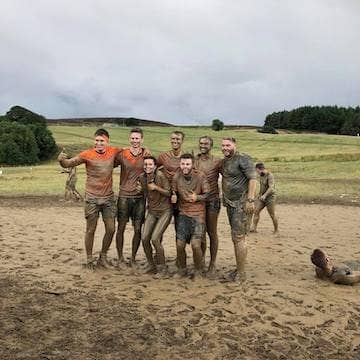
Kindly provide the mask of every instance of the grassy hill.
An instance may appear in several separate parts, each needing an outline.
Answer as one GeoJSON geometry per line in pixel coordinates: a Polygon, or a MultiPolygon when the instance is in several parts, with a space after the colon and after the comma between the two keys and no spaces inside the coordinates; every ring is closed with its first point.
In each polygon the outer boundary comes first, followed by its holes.
{"type": "MultiPolygon", "coordinates": [[[[248,153],[256,160],[264,161],[274,174],[280,201],[337,203],[341,204],[360,205],[360,138],[343,136],[316,134],[284,134],[274,135],[257,133],[254,129],[240,129],[232,128],[217,132],[205,127],[144,127],[144,145],[151,149],[155,155],[169,149],[169,135],[173,129],[183,130],[186,134],[184,148],[196,152],[198,139],[202,135],[211,135],[214,140],[214,154],[221,156],[220,145],[222,136],[234,136],[237,140],[239,150],[248,153]]],[[[0,177],[0,195],[4,196],[43,195],[62,195],[66,176],[59,173],[59,166],[55,160],[35,167],[3,168],[3,173],[0,177]]],[[[97,128],[92,126],[59,126],[49,126],[58,145],[65,148],[69,154],[74,155],[81,150],[92,146],[93,133],[97,128]]],[[[123,127],[109,128],[112,145],[124,146],[128,145],[129,128],[123,127]]],[[[78,184],[79,191],[83,191],[84,185],[84,167],[80,166],[78,173],[79,177],[78,184]]],[[[114,189],[118,188],[118,174],[115,169],[114,176],[114,189]]]]}

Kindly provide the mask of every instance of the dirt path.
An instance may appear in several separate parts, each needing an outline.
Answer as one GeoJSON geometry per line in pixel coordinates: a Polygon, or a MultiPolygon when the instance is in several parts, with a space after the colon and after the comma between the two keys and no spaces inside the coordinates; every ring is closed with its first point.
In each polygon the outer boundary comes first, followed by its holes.
{"type": "MultiPolygon", "coordinates": [[[[234,259],[228,224],[223,209],[220,217],[219,232],[221,241],[218,262],[218,275],[216,280],[158,279],[140,273],[144,262],[143,250],[138,251],[139,269],[88,271],[80,267],[84,259],[83,240],[84,223],[82,207],[37,203],[6,200],[0,205],[0,358],[5,359],[218,359],[287,359],[360,358],[360,286],[346,287],[319,281],[314,277],[309,255],[314,247],[322,247],[339,260],[360,259],[360,231],[359,226],[360,208],[352,207],[309,205],[279,205],[281,236],[272,236],[269,218],[264,211],[259,226],[259,233],[249,237],[248,280],[242,285],[224,282],[221,276],[234,268],[234,259]]],[[[174,270],[175,251],[173,230],[171,225],[165,236],[166,254],[170,268],[174,270]]],[[[130,254],[130,232],[127,231],[125,253],[130,254]]],[[[99,251],[102,228],[100,224],[95,249],[99,251]]],[[[109,256],[116,256],[113,243],[109,256]]]]}

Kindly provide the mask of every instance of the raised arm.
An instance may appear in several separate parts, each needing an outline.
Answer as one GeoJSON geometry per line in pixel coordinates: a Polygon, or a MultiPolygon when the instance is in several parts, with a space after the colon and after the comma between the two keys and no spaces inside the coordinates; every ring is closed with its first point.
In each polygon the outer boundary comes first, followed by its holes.
{"type": "Polygon", "coordinates": [[[66,153],[64,147],[58,156],[58,160],[60,164],[63,168],[68,168],[77,166],[85,162],[85,161],[83,158],[78,155],[72,158],[68,159],[68,155],[66,153]]]}

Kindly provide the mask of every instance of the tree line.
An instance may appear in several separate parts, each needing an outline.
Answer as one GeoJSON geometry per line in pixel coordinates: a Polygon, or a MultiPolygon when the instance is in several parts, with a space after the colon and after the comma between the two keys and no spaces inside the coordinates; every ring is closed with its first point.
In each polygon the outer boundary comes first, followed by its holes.
{"type": "Polygon", "coordinates": [[[304,106],[290,111],[273,112],[272,114],[267,115],[264,123],[264,127],[268,128],[287,129],[292,130],[324,132],[330,134],[356,135],[360,133],[360,107],[347,107],[349,108],[334,106],[304,106]]]}
{"type": "Polygon", "coordinates": [[[45,117],[35,113],[20,106],[13,106],[4,116],[0,116],[0,164],[9,165],[29,165],[38,163],[38,162],[50,159],[57,151],[57,147],[51,132],[47,127],[46,121],[45,117]]]}

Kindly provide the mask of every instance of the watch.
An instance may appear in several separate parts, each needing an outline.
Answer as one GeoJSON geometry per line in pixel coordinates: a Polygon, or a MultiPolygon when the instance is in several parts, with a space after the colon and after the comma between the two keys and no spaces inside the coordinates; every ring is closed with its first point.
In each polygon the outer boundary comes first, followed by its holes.
{"type": "Polygon", "coordinates": [[[254,198],[249,198],[246,200],[250,203],[254,203],[255,199],[254,201],[254,198]]]}

